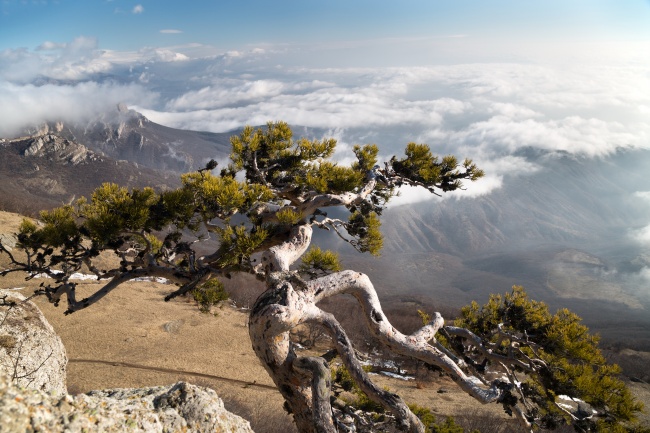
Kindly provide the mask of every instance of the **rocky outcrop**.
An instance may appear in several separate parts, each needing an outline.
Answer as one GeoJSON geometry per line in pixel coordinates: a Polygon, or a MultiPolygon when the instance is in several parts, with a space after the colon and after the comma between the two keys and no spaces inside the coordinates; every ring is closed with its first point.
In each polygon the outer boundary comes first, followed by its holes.
{"type": "Polygon", "coordinates": [[[170,386],[135,389],[117,389],[92,392],[88,394],[56,396],[40,391],[23,389],[15,386],[6,375],[0,374],[0,433],[33,431],[36,426],[38,431],[71,433],[82,432],[213,432],[244,433],[253,432],[248,421],[227,411],[215,391],[182,382],[170,386]]]}
{"type": "Polygon", "coordinates": [[[25,297],[12,291],[0,290],[0,433],[33,431],[74,433],[79,432],[204,432],[253,433],[249,422],[227,411],[215,391],[182,382],[167,386],[133,389],[109,389],[71,396],[66,393],[65,378],[67,359],[62,342],[35,304],[25,301],[25,297]]]}
{"type": "Polygon", "coordinates": [[[20,139],[54,136],[60,137],[74,143],[79,143],[99,155],[113,159],[129,161],[148,168],[181,173],[203,168],[210,159],[221,160],[227,159],[231,149],[230,142],[231,133],[215,133],[183,130],[166,127],[155,123],[123,104],[119,104],[115,110],[110,110],[82,122],[49,122],[24,130],[20,139]]]}
{"type": "Polygon", "coordinates": [[[65,349],[60,338],[36,306],[22,295],[12,291],[0,290],[0,370],[6,372],[20,386],[60,395],[66,393],[66,374],[67,358],[65,349]]]}
{"type": "Polygon", "coordinates": [[[0,233],[0,242],[8,251],[12,251],[12,249],[16,247],[15,246],[17,242],[17,237],[15,234],[11,233],[0,233]]]}
{"type": "Polygon", "coordinates": [[[74,165],[89,161],[100,159],[100,156],[89,150],[84,146],[56,135],[48,134],[28,139],[28,147],[24,150],[23,155],[29,157],[29,156],[48,157],[74,165]]]}

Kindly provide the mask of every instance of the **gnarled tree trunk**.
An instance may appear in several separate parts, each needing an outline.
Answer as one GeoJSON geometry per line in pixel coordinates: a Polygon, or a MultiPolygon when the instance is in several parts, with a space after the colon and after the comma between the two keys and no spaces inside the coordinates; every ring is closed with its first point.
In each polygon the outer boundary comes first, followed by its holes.
{"type": "Polygon", "coordinates": [[[250,314],[249,330],[254,350],[281,392],[301,432],[335,432],[335,422],[330,405],[330,373],[324,358],[305,358],[297,355],[289,338],[290,330],[304,323],[314,323],[322,327],[330,336],[343,363],[362,390],[373,400],[379,403],[394,415],[403,430],[410,432],[424,432],[424,427],[399,396],[376,386],[363,370],[347,335],[334,316],[320,309],[317,304],[321,299],[340,294],[352,294],[358,301],[369,328],[380,341],[397,353],[407,355],[441,367],[455,378],[462,388],[483,402],[494,401],[501,395],[497,389],[484,389],[476,378],[466,376],[454,360],[429,343],[444,322],[439,315],[429,324],[408,337],[393,328],[382,311],[376,292],[367,276],[353,271],[343,271],[306,282],[290,271],[289,267],[303,254],[311,241],[312,228],[306,223],[295,229],[290,240],[279,246],[269,249],[263,258],[266,269],[267,289],[257,300],[250,314]]]}

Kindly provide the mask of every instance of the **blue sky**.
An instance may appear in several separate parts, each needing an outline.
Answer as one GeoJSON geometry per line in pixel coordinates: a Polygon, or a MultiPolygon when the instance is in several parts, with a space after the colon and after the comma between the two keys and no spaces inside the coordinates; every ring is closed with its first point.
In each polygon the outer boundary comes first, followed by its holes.
{"type": "MultiPolygon", "coordinates": [[[[455,1],[412,0],[400,1],[340,0],[281,0],[277,1],[247,0],[216,1],[196,0],[189,1],[153,0],[132,1],[116,0],[2,0],[0,15],[0,49],[36,48],[44,42],[64,43],[81,36],[95,38],[99,49],[122,50],[138,50],[144,46],[155,47],[200,44],[219,50],[243,49],[250,46],[315,44],[324,46],[384,39],[441,39],[460,36],[474,40],[507,43],[513,40],[537,42],[581,41],[626,41],[648,39],[650,35],[650,3],[646,0],[585,0],[536,2],[515,0],[479,1],[461,0],[455,1]]],[[[422,63],[415,55],[411,63],[422,63]]]]}

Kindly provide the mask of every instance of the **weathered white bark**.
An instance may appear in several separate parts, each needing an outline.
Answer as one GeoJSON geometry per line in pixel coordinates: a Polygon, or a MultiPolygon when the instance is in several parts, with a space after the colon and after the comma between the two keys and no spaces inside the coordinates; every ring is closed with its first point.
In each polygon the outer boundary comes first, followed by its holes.
{"type": "Polygon", "coordinates": [[[307,283],[314,294],[314,302],[316,303],[325,298],[340,294],[351,294],[356,298],[360,305],[370,331],[384,344],[396,353],[414,358],[440,367],[454,378],[461,388],[478,400],[484,403],[496,401],[501,394],[499,389],[495,387],[485,389],[482,383],[477,377],[467,376],[460,366],[445,353],[429,343],[434,337],[435,333],[444,323],[439,315],[435,317],[433,323],[428,324],[423,328],[408,336],[401,333],[392,326],[383,312],[376,292],[370,280],[366,275],[352,271],[343,271],[338,273],[329,275],[307,283]]]}
{"type": "Polygon", "coordinates": [[[266,273],[283,272],[289,271],[291,265],[301,257],[305,253],[311,242],[313,231],[312,226],[304,224],[294,227],[291,232],[289,240],[279,245],[269,248],[262,256],[262,263],[266,273]]]}
{"type": "Polygon", "coordinates": [[[328,364],[323,358],[315,357],[300,357],[294,363],[294,368],[299,371],[302,370],[312,376],[311,386],[312,390],[312,405],[313,417],[315,428],[318,433],[337,433],[332,416],[332,408],[330,403],[331,387],[331,371],[328,364]]]}
{"type": "Polygon", "coordinates": [[[304,369],[299,367],[294,369],[293,363],[298,359],[289,341],[289,331],[302,321],[302,309],[304,305],[290,283],[282,282],[275,286],[271,287],[259,297],[251,311],[249,321],[249,332],[254,350],[286,401],[288,408],[294,416],[294,420],[300,432],[317,432],[312,405],[311,378],[304,374],[304,369]]]}
{"type": "Polygon", "coordinates": [[[496,385],[487,387],[476,377],[467,375],[462,369],[462,361],[452,357],[435,342],[435,335],[445,322],[438,313],[431,322],[410,335],[404,335],[392,326],[383,312],[375,289],[366,275],[351,271],[343,271],[306,282],[298,280],[289,268],[307,249],[311,241],[312,230],[310,225],[306,224],[294,228],[288,241],[264,252],[263,263],[267,278],[267,291],[260,296],[251,311],[249,331],[254,349],[285,399],[301,432],[330,432],[335,427],[330,405],[329,380],[325,371],[326,362],[321,358],[302,358],[297,356],[289,339],[289,331],[305,322],[319,325],[329,334],[342,361],[361,389],[372,399],[394,414],[404,431],[423,432],[424,427],[399,396],[379,388],[369,379],[356,356],[353,346],[345,332],[334,316],[321,310],[317,305],[323,299],[337,295],[350,294],[356,298],[369,329],[381,342],[396,353],[414,358],[442,368],[469,394],[483,403],[496,401],[501,395],[501,391],[496,385]]]}
{"type": "Polygon", "coordinates": [[[264,253],[262,260],[267,276],[267,290],[257,300],[251,311],[249,321],[249,331],[254,350],[285,399],[300,432],[330,432],[326,426],[332,425],[331,408],[327,410],[316,394],[321,390],[320,394],[324,397],[330,393],[322,391],[322,385],[317,377],[312,379],[320,385],[315,389],[315,395],[312,391],[312,380],[308,371],[315,371],[311,362],[298,359],[289,341],[289,331],[304,321],[304,313],[305,301],[301,293],[297,292],[287,278],[289,268],[307,249],[311,241],[312,228],[306,224],[293,229],[291,240],[264,253]],[[319,403],[313,404],[315,398],[319,403]]]}
{"type": "MultiPolygon", "coordinates": [[[[264,254],[263,263],[267,272],[267,291],[258,298],[250,314],[249,330],[254,349],[285,399],[301,432],[333,432],[334,421],[329,401],[329,382],[324,371],[318,365],[326,365],[324,360],[298,358],[289,339],[289,331],[302,323],[315,322],[324,328],[335,342],[337,350],[343,362],[364,392],[393,413],[402,422],[404,430],[415,433],[424,431],[422,424],[412,413],[400,397],[376,386],[364,371],[345,332],[333,316],[319,309],[315,304],[324,297],[320,286],[310,283],[295,286],[288,276],[289,267],[305,252],[311,241],[312,228],[307,224],[294,229],[292,238],[284,244],[270,249],[264,254]]],[[[346,273],[340,273],[329,280],[331,284],[346,284],[346,273]]]]}

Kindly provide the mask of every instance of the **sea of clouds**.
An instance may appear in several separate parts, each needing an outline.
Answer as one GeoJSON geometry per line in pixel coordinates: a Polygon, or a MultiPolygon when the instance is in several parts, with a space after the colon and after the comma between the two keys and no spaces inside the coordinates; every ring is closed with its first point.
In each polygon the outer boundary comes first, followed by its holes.
{"type": "MultiPolygon", "coordinates": [[[[312,48],[307,54],[284,47],[269,47],[212,53],[200,47],[146,48],[136,52],[121,52],[98,49],[95,38],[81,37],[66,43],[45,42],[35,50],[10,49],[0,52],[0,138],[20,135],[26,128],[47,121],[87,121],[123,102],[153,120],[169,127],[218,132],[230,131],[247,124],[259,125],[271,120],[285,120],[291,124],[314,128],[339,140],[338,160],[350,160],[352,144],[372,142],[380,145],[384,158],[400,152],[409,141],[429,143],[437,153],[472,157],[489,175],[471,187],[465,196],[484,194],[501,185],[505,174],[530,173],[538,168],[521,155],[521,149],[534,148],[602,159],[621,149],[650,148],[650,65],[638,56],[604,55],[621,49],[577,55],[520,57],[510,61],[446,62],[422,66],[351,66],[348,58],[344,66],[323,66],[317,62],[301,61],[299,55],[317,57],[320,53],[312,48]]],[[[405,193],[402,202],[418,200],[417,194],[405,193]]]]}

